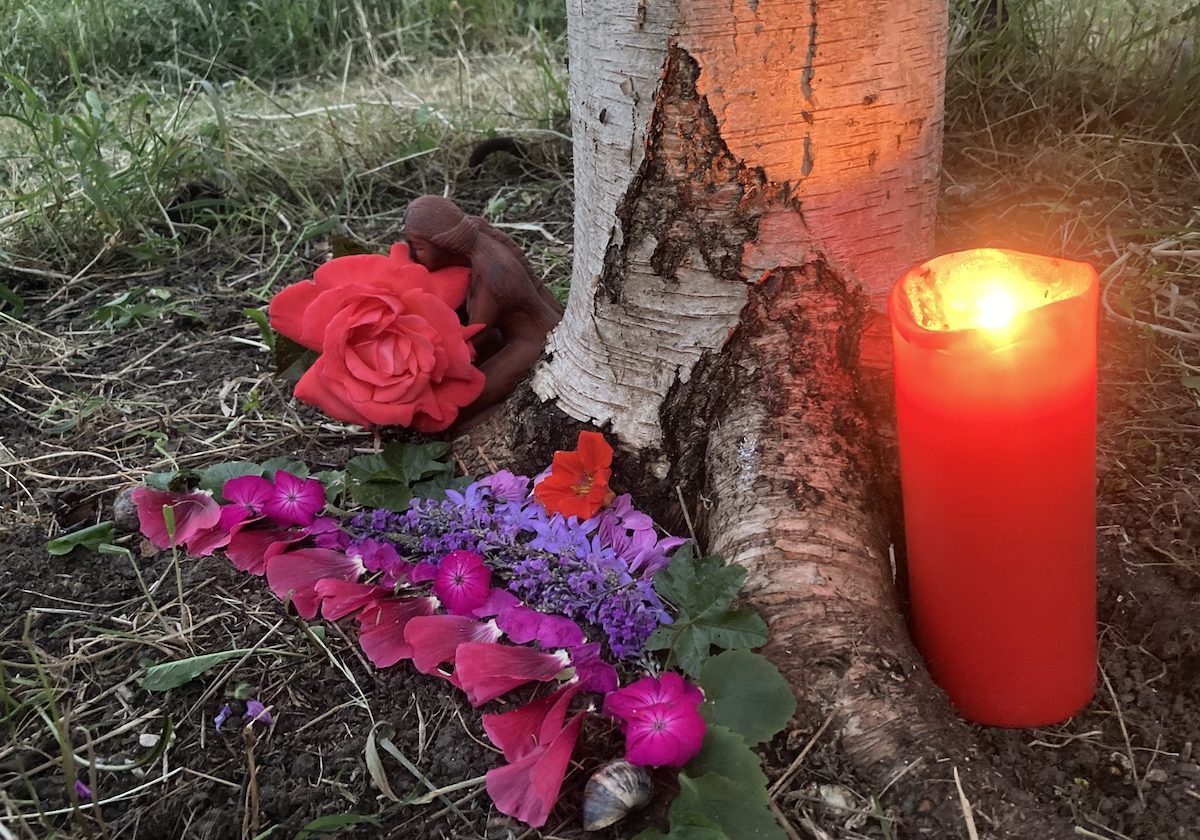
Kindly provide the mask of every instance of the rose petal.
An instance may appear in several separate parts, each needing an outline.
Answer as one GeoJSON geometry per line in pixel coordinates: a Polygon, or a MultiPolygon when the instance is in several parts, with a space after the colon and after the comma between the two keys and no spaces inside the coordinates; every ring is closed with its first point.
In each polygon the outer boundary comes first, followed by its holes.
{"type": "Polygon", "coordinates": [[[443,663],[453,660],[458,645],[468,642],[496,642],[502,634],[493,622],[482,622],[466,616],[454,615],[430,615],[411,618],[404,628],[404,639],[412,648],[412,660],[417,669],[423,673],[432,673],[443,663]]]}
{"type": "Polygon", "coordinates": [[[317,582],[326,578],[337,578],[343,580],[357,580],[365,571],[360,560],[335,550],[315,548],[309,548],[279,554],[266,561],[266,573],[268,584],[274,593],[283,600],[290,598],[301,618],[312,619],[317,615],[321,600],[315,589],[317,582]]]}
{"type": "Polygon", "coordinates": [[[566,652],[544,653],[530,648],[479,642],[469,642],[458,645],[455,655],[455,674],[471,705],[478,706],[530,681],[546,682],[555,678],[570,664],[566,652]]]}
{"type": "Polygon", "coordinates": [[[553,739],[562,727],[570,701],[583,688],[578,681],[572,681],[551,694],[511,711],[497,714],[484,714],[482,718],[484,729],[492,743],[501,749],[506,759],[512,763],[553,739]]]}
{"type": "Polygon", "coordinates": [[[431,614],[438,605],[437,599],[431,597],[385,598],[369,605],[360,612],[358,618],[360,629],[359,643],[367,657],[378,668],[389,667],[413,655],[413,647],[403,638],[406,624],[414,618],[431,614]]]}
{"type": "Polygon", "coordinates": [[[196,533],[216,527],[220,523],[221,509],[209,493],[199,492],[183,494],[155,490],[148,487],[138,487],[130,494],[136,508],[141,531],[157,548],[163,549],[186,544],[196,533]],[[174,521],[173,535],[168,532],[163,509],[168,507],[172,510],[174,521]]]}
{"type": "Polygon", "coordinates": [[[321,600],[321,613],[324,618],[330,620],[338,620],[392,594],[391,588],[370,584],[366,584],[334,578],[325,578],[318,581],[314,587],[316,594],[321,600]]]}
{"type": "Polygon", "coordinates": [[[544,825],[558,797],[586,712],[581,712],[575,716],[549,744],[534,750],[515,762],[489,771],[486,776],[486,785],[489,795],[500,812],[520,820],[535,828],[544,825]]]}

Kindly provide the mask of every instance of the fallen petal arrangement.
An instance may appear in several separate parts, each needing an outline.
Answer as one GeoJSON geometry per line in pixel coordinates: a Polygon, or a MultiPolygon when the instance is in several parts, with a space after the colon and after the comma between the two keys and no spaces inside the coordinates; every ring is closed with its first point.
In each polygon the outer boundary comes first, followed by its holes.
{"type": "MultiPolygon", "coordinates": [[[[197,555],[223,548],[236,568],[259,577],[304,620],[355,618],[364,655],[379,669],[410,660],[418,672],[445,679],[480,707],[523,687],[545,685],[529,703],[506,712],[483,715],[484,729],[508,762],[487,773],[486,786],[499,811],[536,827],[544,825],[558,798],[582,728],[595,708],[626,732],[626,759],[634,764],[681,767],[699,752],[705,736],[701,690],[678,673],[647,674],[649,638],[673,619],[652,583],[683,539],[659,536],[651,519],[609,489],[612,450],[601,434],[582,432],[577,451],[556,453],[553,465],[536,483],[503,470],[434,498],[414,498],[405,512],[363,511],[342,522],[323,515],[327,492],[320,481],[280,470],[271,477],[250,475],[229,479],[222,488],[223,506],[208,492],[176,493],[141,488],[133,494],[143,534],[160,550],[180,546],[197,555]],[[622,673],[635,681],[620,690],[622,673]]],[[[278,316],[282,326],[315,343],[319,333],[313,312],[341,287],[319,271],[315,286],[286,295],[278,316]]],[[[246,704],[246,720],[270,726],[270,711],[256,700],[246,704]]],[[[405,270],[393,255],[388,264],[372,263],[378,272],[405,270]]],[[[233,712],[228,703],[215,718],[218,728],[233,712]]]]}

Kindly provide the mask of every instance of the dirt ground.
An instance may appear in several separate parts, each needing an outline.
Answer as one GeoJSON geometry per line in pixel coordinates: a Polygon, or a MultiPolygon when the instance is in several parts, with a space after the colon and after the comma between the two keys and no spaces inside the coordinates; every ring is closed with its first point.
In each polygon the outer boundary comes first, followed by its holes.
{"type": "MultiPolygon", "coordinates": [[[[607,832],[585,835],[578,824],[582,781],[613,746],[614,733],[596,718],[589,725],[559,808],[539,835],[494,812],[479,782],[439,794],[429,804],[399,806],[380,796],[367,771],[363,748],[374,725],[436,789],[478,778],[498,763],[474,711],[460,694],[404,665],[378,673],[360,655],[350,626],[326,625],[323,637],[283,610],[261,581],[238,572],[220,557],[180,560],[186,603],[177,602],[173,560],[129,535],[121,539],[133,558],[79,551],[63,558],[46,555],[47,537],[109,517],[116,492],[148,470],[292,454],[317,469],[339,466],[371,438],[342,429],[291,403],[243,310],[274,272],[251,243],[225,240],[152,272],[102,262],[72,283],[25,273],[0,278],[23,293],[29,309],[0,332],[0,479],[0,558],[0,662],[3,666],[4,742],[0,749],[0,837],[293,838],[310,820],[333,814],[378,814],[383,827],[345,828],[335,836],[413,838],[628,837],[663,817],[658,805],[607,832]],[[166,287],[190,309],[113,332],[89,320],[95,307],[132,285],[166,287]],[[136,685],[144,663],[236,648],[256,649],[169,693],[147,693],[136,685]],[[63,739],[82,757],[115,766],[144,757],[169,721],[174,740],[165,754],[141,768],[83,774],[98,806],[72,813],[63,773],[63,739]],[[247,744],[238,725],[215,731],[213,717],[241,683],[274,709],[275,724],[247,744]],[[138,571],[156,606],[149,606],[138,571]]],[[[1101,329],[1099,566],[1100,688],[1089,707],[1067,723],[1047,729],[977,731],[1022,788],[1075,823],[1077,836],[1114,840],[1200,837],[1200,462],[1200,402],[1182,380],[1200,364],[1200,343],[1133,322],[1161,323],[1156,301],[1173,285],[1194,296],[1197,265],[1150,253],[1167,236],[1144,232],[1197,224],[1187,196],[1143,179],[1141,189],[1117,189],[1115,178],[1064,179],[1063,168],[1094,166],[1082,152],[1023,163],[1019,173],[968,147],[948,152],[941,251],[968,244],[1005,244],[1089,258],[1101,267],[1125,259],[1108,297],[1120,301],[1101,329]]],[[[828,737],[816,737],[804,760],[775,791],[775,804],[800,838],[883,838],[911,836],[889,813],[887,792],[846,788],[837,750],[828,737]]],[[[534,223],[550,233],[514,232],[554,280],[569,271],[570,189],[535,167],[500,162],[494,175],[529,192],[510,221],[534,223]]],[[[774,783],[818,732],[794,728],[767,747],[767,770],[774,783]]],[[[327,256],[328,242],[317,241],[280,272],[280,280],[302,278],[327,256]]],[[[386,753],[381,757],[397,797],[430,789],[386,753]]],[[[397,195],[397,214],[365,233],[381,247],[396,237],[406,195],[397,195]]],[[[498,183],[477,183],[453,196],[478,212],[498,183]]],[[[974,813],[985,835],[989,815],[974,813]]]]}

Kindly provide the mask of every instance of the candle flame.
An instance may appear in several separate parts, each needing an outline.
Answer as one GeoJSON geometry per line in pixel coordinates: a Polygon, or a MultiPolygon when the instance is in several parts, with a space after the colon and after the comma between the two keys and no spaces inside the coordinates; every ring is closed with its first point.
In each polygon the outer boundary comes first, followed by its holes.
{"type": "Polygon", "coordinates": [[[977,310],[976,317],[976,322],[979,327],[990,330],[1005,330],[1011,325],[1017,314],[1018,308],[1009,290],[999,285],[995,285],[981,291],[976,301],[977,310]]]}

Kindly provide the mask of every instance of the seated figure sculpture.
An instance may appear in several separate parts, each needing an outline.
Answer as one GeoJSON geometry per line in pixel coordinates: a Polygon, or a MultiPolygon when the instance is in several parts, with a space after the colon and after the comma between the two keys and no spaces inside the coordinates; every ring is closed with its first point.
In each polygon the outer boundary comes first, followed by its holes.
{"type": "Polygon", "coordinates": [[[451,431],[464,432],[494,412],[522,381],[541,354],[549,331],[558,323],[564,311],[533,270],[521,249],[506,235],[479,217],[466,214],[450,200],[438,196],[420,196],[409,205],[404,219],[405,237],[412,259],[431,271],[453,265],[471,268],[465,308],[468,323],[486,325],[472,340],[476,350],[476,364],[487,378],[484,390],[473,403],[462,410],[451,431]]]}

